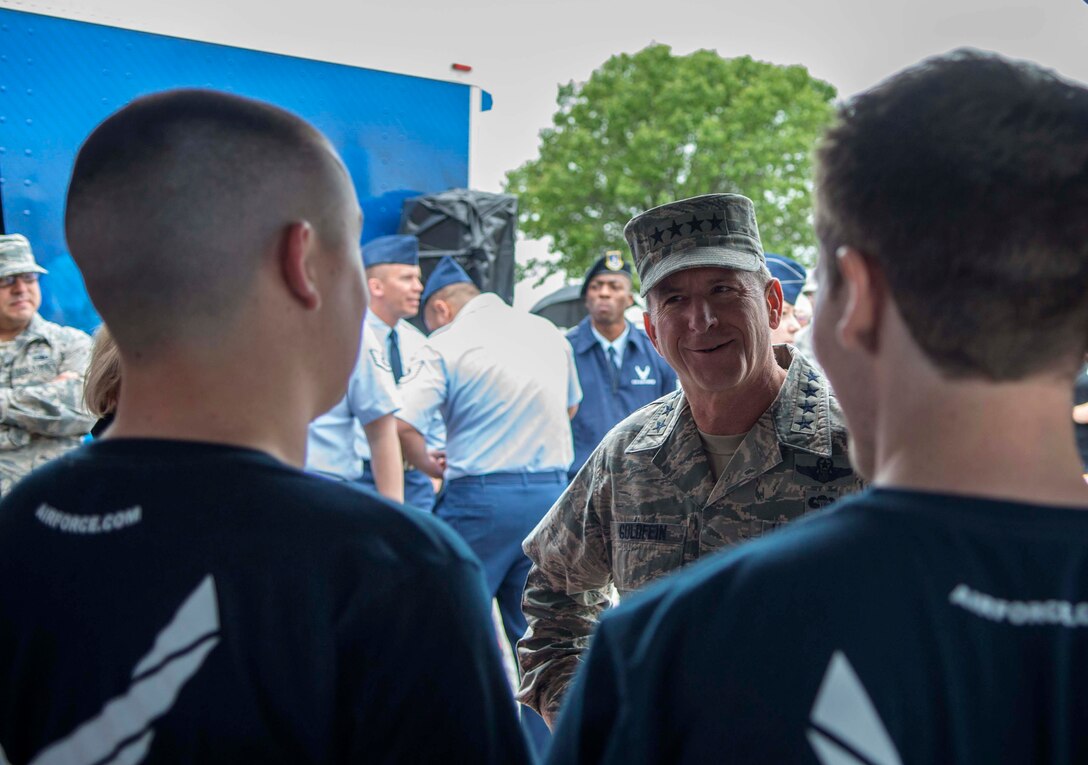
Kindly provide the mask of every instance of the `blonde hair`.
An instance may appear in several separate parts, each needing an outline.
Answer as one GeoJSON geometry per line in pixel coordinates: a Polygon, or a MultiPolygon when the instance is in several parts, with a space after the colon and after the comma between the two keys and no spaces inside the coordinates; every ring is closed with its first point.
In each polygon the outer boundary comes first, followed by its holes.
{"type": "Polygon", "coordinates": [[[90,413],[101,418],[111,413],[116,409],[121,387],[121,378],[120,357],[117,345],[105,324],[99,327],[94,336],[91,355],[84,383],[84,401],[90,413]]]}

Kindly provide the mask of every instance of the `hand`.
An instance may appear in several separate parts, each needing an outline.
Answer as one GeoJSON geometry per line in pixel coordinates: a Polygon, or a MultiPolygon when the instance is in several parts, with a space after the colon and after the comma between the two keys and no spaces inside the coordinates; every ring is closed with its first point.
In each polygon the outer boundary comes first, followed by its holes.
{"type": "Polygon", "coordinates": [[[444,474],[447,467],[447,458],[445,450],[428,450],[428,454],[438,467],[441,473],[444,474]]]}

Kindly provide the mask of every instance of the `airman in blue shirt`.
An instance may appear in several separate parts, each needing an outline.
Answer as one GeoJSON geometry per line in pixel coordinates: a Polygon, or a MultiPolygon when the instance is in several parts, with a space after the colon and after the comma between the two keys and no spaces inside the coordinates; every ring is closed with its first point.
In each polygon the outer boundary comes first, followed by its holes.
{"type": "MultiPolygon", "coordinates": [[[[389,235],[373,239],[363,247],[363,256],[371,302],[366,317],[366,324],[376,337],[382,362],[398,387],[412,374],[414,361],[426,342],[426,336],[406,320],[418,314],[423,286],[420,277],[418,238],[410,235],[389,235]]],[[[404,503],[429,512],[434,508],[435,485],[427,475],[409,463],[405,463],[404,480],[404,503]]],[[[362,461],[363,472],[359,482],[371,488],[376,488],[370,445],[364,437],[356,438],[356,450],[362,461]]],[[[439,421],[424,431],[428,446],[434,452],[444,448],[444,432],[439,421]]]]}
{"type": "MultiPolygon", "coordinates": [[[[434,477],[445,477],[445,486],[434,511],[463,537],[484,565],[490,595],[496,596],[505,634],[512,644],[523,636],[527,622],[521,608],[521,598],[530,564],[520,545],[564,490],[573,453],[569,421],[582,396],[571,349],[561,333],[546,319],[511,308],[495,293],[482,293],[464,270],[448,255],[433,270],[421,299],[425,321],[431,333],[412,373],[401,382],[402,408],[396,415],[406,458],[434,477]],[[423,435],[437,414],[446,424],[446,462],[440,465],[426,449],[423,435]]],[[[522,724],[539,752],[546,746],[549,735],[542,719],[526,708],[522,724]]]]}
{"type": "Polygon", "coordinates": [[[586,274],[581,293],[589,315],[566,334],[572,347],[584,398],[571,424],[575,456],[567,476],[572,479],[604,436],[612,427],[634,411],[675,390],[678,377],[654,348],[646,335],[625,317],[624,313],[633,303],[631,268],[618,251],[610,251],[596,261],[586,274]]]}

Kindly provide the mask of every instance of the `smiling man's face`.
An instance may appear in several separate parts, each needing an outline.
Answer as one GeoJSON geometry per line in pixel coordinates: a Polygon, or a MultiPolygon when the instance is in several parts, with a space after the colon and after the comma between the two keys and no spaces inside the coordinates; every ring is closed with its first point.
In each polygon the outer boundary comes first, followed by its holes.
{"type": "Polygon", "coordinates": [[[703,267],[679,271],[665,278],[651,290],[646,323],[647,331],[655,347],[677,373],[687,396],[719,393],[739,388],[766,372],[764,368],[770,359],[770,331],[777,324],[781,306],[781,294],[776,281],[772,280],[764,286],[759,274],[715,267],[703,267]]]}
{"type": "Polygon", "coordinates": [[[7,334],[17,334],[26,329],[41,303],[41,294],[36,274],[18,274],[11,285],[0,286],[0,332],[7,334]]]}

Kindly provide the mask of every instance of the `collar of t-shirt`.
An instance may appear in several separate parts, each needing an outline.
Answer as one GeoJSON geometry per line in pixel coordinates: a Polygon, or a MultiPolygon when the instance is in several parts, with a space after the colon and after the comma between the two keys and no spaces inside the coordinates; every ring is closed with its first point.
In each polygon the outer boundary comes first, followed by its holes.
{"type": "Polygon", "coordinates": [[[630,331],[630,325],[625,322],[623,331],[614,341],[610,341],[606,338],[590,323],[590,328],[595,338],[601,346],[606,358],[608,358],[608,348],[613,348],[615,353],[617,366],[622,368],[624,352],[630,331]]]}
{"type": "Polygon", "coordinates": [[[748,433],[733,435],[712,435],[699,430],[699,434],[710,461],[712,470],[715,480],[723,473],[748,433]]]}

